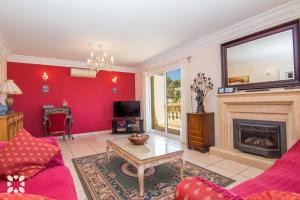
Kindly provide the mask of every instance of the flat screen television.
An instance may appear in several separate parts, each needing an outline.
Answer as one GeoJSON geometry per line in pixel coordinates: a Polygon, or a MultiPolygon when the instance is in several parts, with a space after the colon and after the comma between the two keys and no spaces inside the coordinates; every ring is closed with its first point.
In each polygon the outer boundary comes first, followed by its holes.
{"type": "Polygon", "coordinates": [[[113,117],[116,118],[133,117],[140,117],[140,101],[116,101],[114,102],[113,103],[113,117]]]}

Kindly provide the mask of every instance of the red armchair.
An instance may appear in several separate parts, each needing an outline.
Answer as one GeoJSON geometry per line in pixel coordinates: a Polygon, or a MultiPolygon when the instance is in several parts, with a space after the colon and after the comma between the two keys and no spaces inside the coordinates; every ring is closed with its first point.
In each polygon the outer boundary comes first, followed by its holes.
{"type": "Polygon", "coordinates": [[[65,140],[65,136],[67,132],[68,134],[68,127],[66,123],[67,119],[66,113],[64,112],[50,112],[48,118],[48,132],[51,136],[60,135],[62,134],[63,136],[63,140],[65,140]]]}

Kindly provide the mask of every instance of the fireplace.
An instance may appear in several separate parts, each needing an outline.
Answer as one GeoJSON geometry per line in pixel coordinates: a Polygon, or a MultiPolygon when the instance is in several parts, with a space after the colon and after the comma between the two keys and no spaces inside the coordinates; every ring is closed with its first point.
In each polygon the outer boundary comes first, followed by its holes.
{"type": "Polygon", "coordinates": [[[278,158],[282,156],[284,152],[286,152],[287,148],[286,137],[286,126],[285,122],[271,121],[258,120],[238,119],[233,119],[233,127],[234,147],[240,151],[254,154],[266,157],[278,158]]]}

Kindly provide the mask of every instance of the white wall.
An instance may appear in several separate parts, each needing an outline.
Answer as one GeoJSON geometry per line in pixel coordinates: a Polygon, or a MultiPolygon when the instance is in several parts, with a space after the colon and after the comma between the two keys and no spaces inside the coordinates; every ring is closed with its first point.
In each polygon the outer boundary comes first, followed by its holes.
{"type": "MultiPolygon", "coordinates": [[[[0,59],[0,84],[2,84],[7,77],[7,67],[6,60],[5,60],[1,58],[0,59]]],[[[0,103],[4,103],[5,99],[5,96],[4,95],[0,95],[0,103]]]]}
{"type": "MultiPolygon", "coordinates": [[[[217,88],[222,86],[221,85],[221,68],[220,49],[219,45],[213,45],[198,51],[192,54],[190,60],[190,76],[191,80],[188,81],[192,84],[193,79],[196,78],[197,73],[202,72],[200,73],[205,73],[207,76],[212,78],[212,82],[214,85],[214,89],[207,96],[204,102],[205,110],[207,112],[214,112],[215,114],[215,120],[216,118],[216,110],[217,112],[216,104],[216,100],[217,88]]],[[[192,93],[192,105],[193,113],[194,111],[195,113],[197,104],[196,105],[195,95],[196,94],[192,93]]],[[[217,130],[216,123],[216,119],[215,122],[215,127],[217,130]]]]}
{"type": "MultiPolygon", "coordinates": [[[[187,44],[157,56],[143,63],[138,70],[148,72],[158,68],[168,65],[168,63],[177,62],[187,57],[190,57],[189,75],[187,77],[191,80],[186,80],[187,84],[191,84],[197,73],[201,72],[212,78],[212,82],[214,83],[214,90],[209,94],[205,100],[205,106],[206,112],[217,112],[217,105],[216,101],[217,97],[217,88],[221,86],[221,68],[220,45],[225,42],[259,31],[300,17],[300,2],[292,2],[291,4],[280,8],[275,8],[274,10],[266,12],[254,17],[212,34],[194,41],[194,42],[187,44]]],[[[136,94],[142,94],[145,89],[142,84],[136,84],[136,94]]],[[[192,98],[187,104],[192,104],[193,113],[196,109],[195,94],[192,98]]],[[[141,73],[135,75],[139,79],[143,79],[141,73]]],[[[215,125],[216,133],[218,133],[218,127],[215,125]]],[[[145,103],[145,98],[141,100],[145,103]]],[[[185,114],[181,115],[185,117],[185,114]]]]}

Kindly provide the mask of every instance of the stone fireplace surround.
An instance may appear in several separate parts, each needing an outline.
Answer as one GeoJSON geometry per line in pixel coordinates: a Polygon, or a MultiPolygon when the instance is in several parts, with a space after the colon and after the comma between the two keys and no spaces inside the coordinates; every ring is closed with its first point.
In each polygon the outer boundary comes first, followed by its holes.
{"type": "Polygon", "coordinates": [[[241,92],[229,94],[218,94],[217,99],[217,118],[216,145],[210,148],[211,154],[259,168],[265,169],[271,166],[276,159],[268,158],[263,157],[241,152],[233,147],[233,118],[243,119],[262,120],[281,121],[286,123],[286,135],[287,147],[290,148],[300,137],[300,89],[291,89],[287,90],[283,89],[274,89],[269,91],[253,92],[241,92]]]}

